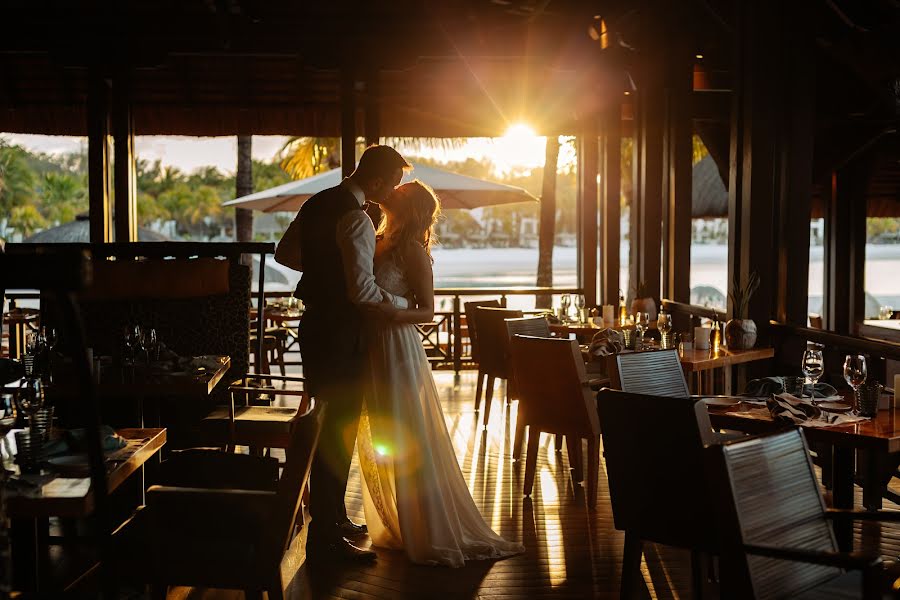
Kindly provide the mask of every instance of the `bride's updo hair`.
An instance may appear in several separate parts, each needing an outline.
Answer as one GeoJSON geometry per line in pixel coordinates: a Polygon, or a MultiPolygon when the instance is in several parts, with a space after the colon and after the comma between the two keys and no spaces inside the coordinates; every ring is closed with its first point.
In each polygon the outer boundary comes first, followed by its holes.
{"type": "MultiPolygon", "coordinates": [[[[437,241],[433,230],[440,214],[440,202],[431,187],[419,180],[414,180],[396,188],[391,195],[391,215],[398,222],[392,223],[389,238],[394,247],[403,247],[410,243],[414,243],[424,248],[427,254],[431,257],[431,247],[437,241]]],[[[378,232],[382,236],[387,233],[387,219],[382,219],[378,232]]]]}

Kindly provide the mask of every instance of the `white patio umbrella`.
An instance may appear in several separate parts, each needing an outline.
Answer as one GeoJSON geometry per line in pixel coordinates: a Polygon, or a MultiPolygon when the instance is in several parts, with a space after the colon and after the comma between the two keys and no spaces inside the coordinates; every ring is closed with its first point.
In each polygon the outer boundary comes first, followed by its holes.
{"type": "MultiPolygon", "coordinates": [[[[432,187],[438,195],[444,209],[470,209],[479,207],[538,200],[533,195],[521,188],[475,178],[412,162],[413,170],[404,174],[402,182],[418,179],[432,187]]],[[[337,168],[302,180],[294,181],[232,200],[224,202],[223,205],[269,212],[296,212],[304,202],[314,194],[339,184],[342,179],[341,169],[337,168]]]]}

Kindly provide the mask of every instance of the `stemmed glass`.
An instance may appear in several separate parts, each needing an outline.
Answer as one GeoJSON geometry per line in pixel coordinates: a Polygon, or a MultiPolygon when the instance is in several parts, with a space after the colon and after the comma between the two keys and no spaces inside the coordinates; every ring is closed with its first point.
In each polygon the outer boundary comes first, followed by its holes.
{"type": "MultiPolygon", "coordinates": [[[[824,363],[822,347],[817,345],[807,349],[804,353],[801,365],[801,369],[808,382],[812,382],[811,395],[811,399],[814,403],[815,392],[814,387],[824,372],[824,363]]],[[[803,396],[803,392],[801,387],[801,400],[803,396]]]]}
{"type": "Polygon", "coordinates": [[[561,319],[564,322],[568,320],[569,313],[569,309],[571,305],[571,298],[570,294],[562,294],[560,299],[561,319]]]}
{"type": "Polygon", "coordinates": [[[33,377],[27,377],[21,381],[18,397],[19,406],[23,412],[27,415],[30,427],[35,415],[44,405],[44,392],[43,385],[40,379],[33,377]]]}
{"type": "Polygon", "coordinates": [[[43,337],[45,341],[47,346],[49,350],[54,350],[58,341],[58,335],[55,329],[51,327],[44,327],[42,331],[43,337]]]}
{"type": "Polygon", "coordinates": [[[858,411],[859,403],[859,389],[866,380],[867,376],[867,366],[865,356],[861,355],[847,355],[844,362],[843,369],[843,374],[845,381],[852,387],[854,394],[854,404],[858,411]]]}
{"type": "Polygon", "coordinates": [[[575,297],[575,305],[577,312],[579,322],[584,322],[586,321],[584,313],[585,303],[585,296],[582,294],[576,294],[575,297]]]}
{"type": "Polygon", "coordinates": [[[159,352],[160,350],[158,337],[155,328],[151,328],[148,333],[146,343],[148,359],[148,363],[153,362],[157,362],[159,359],[159,352]]]}
{"type": "Polygon", "coordinates": [[[672,328],[672,319],[670,314],[664,312],[660,312],[657,321],[657,327],[660,333],[661,339],[661,345],[668,339],[668,335],[672,328]]]}

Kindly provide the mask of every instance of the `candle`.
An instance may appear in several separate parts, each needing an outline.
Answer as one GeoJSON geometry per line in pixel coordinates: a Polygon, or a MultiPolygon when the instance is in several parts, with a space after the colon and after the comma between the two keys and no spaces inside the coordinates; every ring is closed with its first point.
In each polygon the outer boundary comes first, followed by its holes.
{"type": "Polygon", "coordinates": [[[604,304],[602,308],[602,315],[603,321],[606,326],[612,326],[615,324],[614,307],[613,305],[604,304]]]}
{"type": "Polygon", "coordinates": [[[710,349],[710,335],[711,331],[710,328],[702,327],[695,327],[694,332],[694,347],[697,349],[710,349]]]}

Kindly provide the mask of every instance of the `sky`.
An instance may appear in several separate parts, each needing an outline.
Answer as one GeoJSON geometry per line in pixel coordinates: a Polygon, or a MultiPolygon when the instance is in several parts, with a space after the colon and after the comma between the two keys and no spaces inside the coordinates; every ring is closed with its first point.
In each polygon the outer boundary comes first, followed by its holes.
{"type": "MultiPolygon", "coordinates": [[[[202,167],[211,165],[226,173],[234,173],[236,166],[236,137],[136,136],[135,149],[137,157],[151,161],[159,159],[164,166],[174,166],[188,173],[202,167]]],[[[537,136],[526,126],[513,126],[504,137],[492,139],[470,138],[462,148],[432,153],[430,157],[441,161],[464,160],[469,157],[494,162],[497,172],[507,172],[513,169],[534,168],[543,165],[545,138],[537,136]]],[[[57,154],[79,151],[86,143],[86,138],[22,134],[0,133],[0,138],[34,152],[57,154]]],[[[254,158],[263,161],[270,161],[281,149],[288,137],[284,136],[253,136],[252,153],[254,158]]],[[[567,159],[565,147],[561,154],[561,164],[567,159]]]]}

